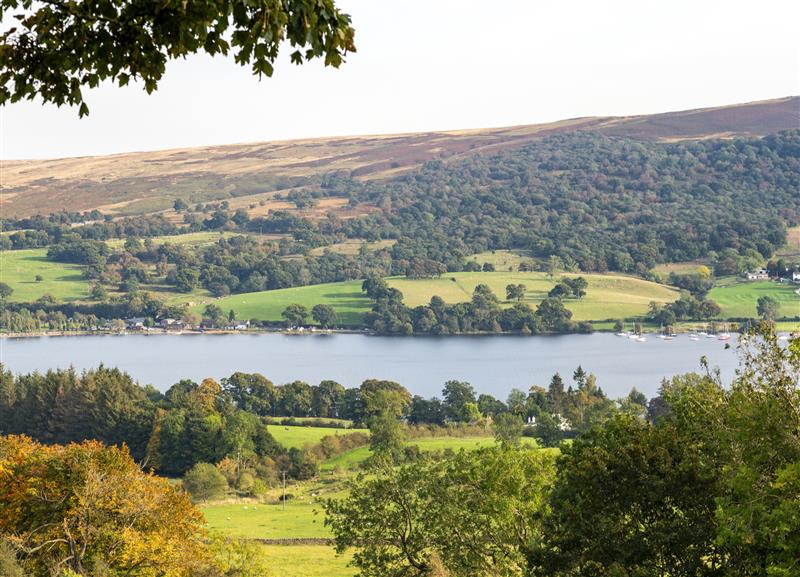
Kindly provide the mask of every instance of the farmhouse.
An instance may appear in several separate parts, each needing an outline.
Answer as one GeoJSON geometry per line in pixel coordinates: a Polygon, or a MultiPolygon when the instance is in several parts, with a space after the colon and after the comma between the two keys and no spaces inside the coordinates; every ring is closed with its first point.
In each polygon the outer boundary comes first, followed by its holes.
{"type": "Polygon", "coordinates": [[[132,330],[143,330],[145,327],[145,317],[133,317],[131,318],[125,319],[125,324],[127,329],[132,330]]]}
{"type": "Polygon", "coordinates": [[[748,280],[768,280],[769,276],[768,272],[764,269],[757,269],[759,270],[745,272],[745,275],[748,280]]]}
{"type": "Polygon", "coordinates": [[[167,330],[176,330],[180,331],[188,327],[185,323],[178,319],[166,318],[159,321],[159,325],[162,329],[167,330]]]}

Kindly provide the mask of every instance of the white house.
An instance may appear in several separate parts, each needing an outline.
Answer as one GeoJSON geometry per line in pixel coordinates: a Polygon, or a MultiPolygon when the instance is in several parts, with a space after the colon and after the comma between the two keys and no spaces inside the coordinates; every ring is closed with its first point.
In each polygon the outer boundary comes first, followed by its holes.
{"type": "Polygon", "coordinates": [[[769,275],[766,269],[759,269],[758,270],[746,272],[745,275],[748,280],[769,280],[769,275]]]}
{"type": "Polygon", "coordinates": [[[796,283],[800,284],[800,272],[793,272],[792,275],[792,280],[795,284],[796,283]]]}

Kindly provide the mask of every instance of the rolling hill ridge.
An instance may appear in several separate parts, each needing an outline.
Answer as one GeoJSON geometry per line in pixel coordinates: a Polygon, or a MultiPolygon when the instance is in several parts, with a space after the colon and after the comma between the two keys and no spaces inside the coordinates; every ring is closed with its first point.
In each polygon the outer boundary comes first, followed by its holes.
{"type": "MultiPolygon", "coordinates": [[[[551,135],[587,132],[659,142],[762,135],[800,127],[800,96],[744,104],[641,116],[576,118],[552,123],[501,128],[389,135],[340,137],[243,144],[51,160],[7,161],[2,162],[2,197],[0,203],[5,216],[18,217],[48,213],[65,209],[83,211],[97,209],[106,214],[123,215],[146,214],[167,211],[176,197],[192,203],[227,199],[233,208],[261,207],[261,212],[292,206],[275,196],[318,183],[323,175],[334,173],[361,180],[384,179],[418,167],[429,160],[448,160],[517,148],[551,135]]],[[[345,218],[359,213],[331,201],[322,208],[345,218]]]]}

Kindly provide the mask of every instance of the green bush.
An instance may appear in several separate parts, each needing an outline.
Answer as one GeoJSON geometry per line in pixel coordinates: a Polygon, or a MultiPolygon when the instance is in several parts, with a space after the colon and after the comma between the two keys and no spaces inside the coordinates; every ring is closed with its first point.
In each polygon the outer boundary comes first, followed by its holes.
{"type": "Polygon", "coordinates": [[[183,480],[183,485],[186,491],[197,501],[205,501],[211,499],[222,497],[228,489],[228,483],[224,475],[214,465],[207,463],[198,463],[191,468],[186,474],[183,480]]]}

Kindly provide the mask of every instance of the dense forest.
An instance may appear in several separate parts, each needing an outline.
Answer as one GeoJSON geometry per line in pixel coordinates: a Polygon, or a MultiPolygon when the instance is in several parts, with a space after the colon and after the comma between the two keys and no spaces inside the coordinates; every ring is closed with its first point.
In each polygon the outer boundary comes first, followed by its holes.
{"type": "Polygon", "coordinates": [[[498,248],[520,248],[542,258],[555,254],[586,271],[612,270],[643,273],[658,262],[694,260],[732,248],[741,254],[754,250],[766,259],[785,241],[785,224],[800,221],[800,131],[789,131],[762,138],[658,144],[586,133],[548,137],[532,145],[491,156],[475,156],[459,163],[429,162],[422,170],[387,182],[357,184],[351,180],[331,180],[328,191],[346,194],[355,201],[372,202],[383,210],[344,225],[350,236],[399,238],[393,257],[425,256],[449,264],[465,255],[498,248]]]}

